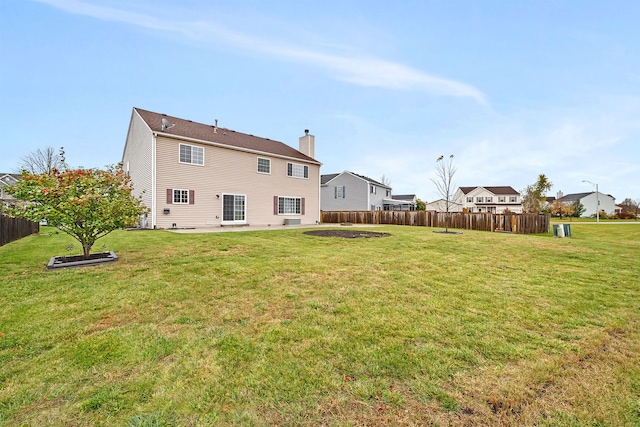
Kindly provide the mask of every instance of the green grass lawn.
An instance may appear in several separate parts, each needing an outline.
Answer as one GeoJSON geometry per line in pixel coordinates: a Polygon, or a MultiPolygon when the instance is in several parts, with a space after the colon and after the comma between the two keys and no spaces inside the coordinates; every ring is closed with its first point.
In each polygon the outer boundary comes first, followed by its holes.
{"type": "Polygon", "coordinates": [[[431,228],[391,226],[370,229],[391,233],[392,237],[364,239],[323,238],[305,235],[301,229],[179,235],[164,231],[117,231],[97,242],[118,254],[121,261],[97,267],[44,271],[50,256],[65,255],[72,238],[45,227],[41,235],[28,237],[0,248],[0,426],[25,426],[196,426],[219,425],[247,426],[504,425],[543,426],[639,426],[640,418],[640,227],[634,224],[601,226],[573,223],[572,238],[465,231],[460,235],[435,234],[431,228]]]}

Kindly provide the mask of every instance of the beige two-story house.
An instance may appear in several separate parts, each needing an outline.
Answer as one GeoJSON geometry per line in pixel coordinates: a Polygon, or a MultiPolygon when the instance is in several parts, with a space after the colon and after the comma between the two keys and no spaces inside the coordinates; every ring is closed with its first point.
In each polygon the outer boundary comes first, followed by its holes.
{"type": "Polygon", "coordinates": [[[510,186],[479,186],[475,187],[459,187],[454,196],[454,202],[459,204],[463,210],[464,208],[469,212],[477,212],[502,213],[507,210],[513,213],[522,213],[522,207],[520,194],[510,186]]]}
{"type": "Polygon", "coordinates": [[[135,194],[141,196],[144,204],[150,209],[149,215],[141,220],[141,226],[148,228],[191,228],[248,225],[315,224],[319,221],[320,162],[314,159],[315,137],[307,132],[299,140],[299,150],[281,142],[238,132],[217,126],[199,123],[141,109],[133,108],[122,159],[123,169],[131,176],[135,194]]]}

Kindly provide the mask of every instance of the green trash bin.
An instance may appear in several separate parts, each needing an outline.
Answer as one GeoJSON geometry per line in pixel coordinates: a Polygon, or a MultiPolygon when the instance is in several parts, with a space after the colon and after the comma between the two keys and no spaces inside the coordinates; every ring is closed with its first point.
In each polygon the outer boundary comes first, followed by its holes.
{"type": "Polygon", "coordinates": [[[564,224],[554,224],[553,227],[554,237],[563,238],[565,237],[565,231],[564,224]]]}

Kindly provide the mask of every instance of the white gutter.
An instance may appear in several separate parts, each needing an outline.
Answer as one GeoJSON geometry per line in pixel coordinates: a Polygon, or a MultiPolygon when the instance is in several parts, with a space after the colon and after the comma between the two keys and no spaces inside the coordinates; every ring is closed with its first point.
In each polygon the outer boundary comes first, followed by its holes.
{"type": "Polygon", "coordinates": [[[317,218],[318,225],[321,221],[321,203],[322,205],[321,199],[322,195],[321,190],[323,185],[321,183],[322,179],[321,166],[320,164],[318,171],[319,184],[318,189],[318,214],[317,218]]]}
{"type": "Polygon", "coordinates": [[[151,225],[154,230],[156,227],[157,208],[156,195],[156,133],[152,131],[152,166],[151,176],[152,184],[151,182],[152,187],[151,191],[152,195],[151,208],[151,219],[152,223],[151,225]]]}

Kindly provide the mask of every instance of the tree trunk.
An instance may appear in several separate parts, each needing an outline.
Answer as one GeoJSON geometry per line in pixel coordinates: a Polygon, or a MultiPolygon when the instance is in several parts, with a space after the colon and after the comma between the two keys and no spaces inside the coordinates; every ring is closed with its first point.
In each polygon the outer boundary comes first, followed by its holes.
{"type": "Polygon", "coordinates": [[[85,245],[87,244],[83,245],[83,257],[84,259],[88,259],[90,254],[90,252],[92,245],[85,245]]]}

